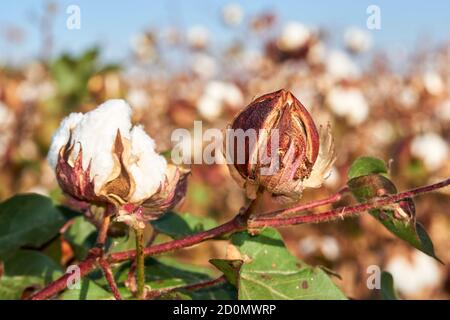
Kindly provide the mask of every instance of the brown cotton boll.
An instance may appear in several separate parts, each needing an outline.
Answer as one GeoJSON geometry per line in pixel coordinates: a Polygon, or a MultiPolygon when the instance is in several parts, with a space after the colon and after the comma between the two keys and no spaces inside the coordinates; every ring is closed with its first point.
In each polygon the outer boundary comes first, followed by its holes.
{"type": "Polygon", "coordinates": [[[305,187],[316,188],[321,186],[335,159],[334,154],[333,140],[328,128],[322,128],[318,131],[311,116],[303,105],[288,91],[283,89],[278,91],[264,95],[256,99],[251,103],[234,119],[227,132],[227,157],[233,164],[229,166],[231,174],[241,185],[245,186],[248,198],[254,198],[258,189],[263,188],[280,200],[299,200],[305,187]]]}

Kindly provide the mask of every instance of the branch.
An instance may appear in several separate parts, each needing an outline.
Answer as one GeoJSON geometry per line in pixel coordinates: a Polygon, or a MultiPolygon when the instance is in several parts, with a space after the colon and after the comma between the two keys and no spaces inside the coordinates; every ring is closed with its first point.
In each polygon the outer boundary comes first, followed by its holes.
{"type": "Polygon", "coordinates": [[[111,290],[116,300],[122,300],[122,298],[119,291],[113,275],[110,266],[108,262],[102,258],[100,258],[98,262],[99,262],[99,265],[102,270],[111,290]]]}
{"type": "Polygon", "coordinates": [[[159,297],[164,294],[170,293],[175,291],[182,290],[193,291],[201,289],[206,288],[220,284],[226,281],[226,279],[224,275],[223,275],[219,277],[218,278],[198,283],[192,284],[189,285],[176,287],[157,290],[152,291],[147,294],[145,298],[148,299],[154,299],[159,297]]]}
{"type": "MultiPolygon", "coordinates": [[[[269,226],[284,226],[308,223],[319,223],[346,217],[355,216],[363,212],[377,207],[381,207],[398,201],[404,199],[416,196],[420,194],[430,192],[450,185],[450,178],[440,182],[393,195],[391,195],[369,202],[353,206],[344,207],[316,214],[308,214],[295,216],[286,218],[281,215],[298,213],[307,209],[334,202],[339,198],[338,194],[325,199],[316,201],[308,204],[269,213],[269,216],[252,218],[248,221],[244,218],[245,212],[238,214],[231,220],[215,228],[188,236],[184,238],[152,246],[144,249],[144,256],[151,256],[176,250],[177,249],[189,247],[207,240],[213,239],[228,234],[246,230],[249,228],[259,228],[269,226]]],[[[51,283],[45,288],[33,295],[30,299],[39,300],[46,299],[53,296],[66,288],[68,279],[70,275],[66,274],[57,280],[51,283]]],[[[111,254],[105,259],[110,263],[114,263],[134,259],[136,255],[136,250],[131,250],[111,254]]],[[[95,268],[96,264],[97,256],[91,254],[87,259],[79,264],[81,277],[83,277],[95,268]]]]}

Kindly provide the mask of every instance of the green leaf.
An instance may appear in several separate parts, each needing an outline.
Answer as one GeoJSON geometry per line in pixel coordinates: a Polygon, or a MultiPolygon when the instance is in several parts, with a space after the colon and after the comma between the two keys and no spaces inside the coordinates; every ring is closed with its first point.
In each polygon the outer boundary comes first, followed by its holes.
{"type": "Polygon", "coordinates": [[[238,284],[239,272],[243,262],[242,260],[234,260],[216,259],[212,259],[208,261],[218,269],[223,272],[224,275],[229,282],[236,287],[238,287],[238,284]]]}
{"type": "Polygon", "coordinates": [[[0,256],[2,256],[25,245],[39,247],[57,235],[60,228],[64,225],[66,219],[57,206],[56,208],[49,198],[35,194],[21,194],[13,197],[1,203],[0,204],[0,256]]]}
{"type": "Polygon", "coordinates": [[[42,286],[42,281],[40,278],[31,276],[4,276],[0,278],[0,300],[18,300],[22,298],[23,293],[27,288],[35,286],[42,286]]]}
{"type": "MultiPolygon", "coordinates": [[[[414,203],[411,197],[390,205],[380,208],[369,210],[369,213],[380,222],[392,233],[403,240],[407,242],[419,250],[441,262],[435,253],[432,241],[421,224],[416,221],[414,203]]],[[[390,194],[396,194],[397,190],[394,184],[387,178],[378,174],[372,174],[354,178],[348,181],[348,185],[355,198],[360,202],[367,202],[374,198],[386,196],[390,194]]]]}
{"type": "Polygon", "coordinates": [[[382,300],[399,300],[394,288],[394,283],[392,275],[388,272],[384,271],[381,274],[381,296],[382,300]]]}
{"type": "Polygon", "coordinates": [[[89,250],[95,245],[96,237],[97,232],[95,227],[82,216],[74,219],[74,221],[70,227],[65,231],[64,236],[65,240],[69,242],[74,252],[75,257],[79,260],[84,259],[87,255],[89,250]]]}
{"type": "Polygon", "coordinates": [[[192,234],[210,229],[217,226],[217,222],[213,219],[205,217],[199,217],[192,215],[188,213],[182,214],[178,214],[171,212],[164,214],[160,219],[151,222],[155,229],[162,233],[166,234],[175,239],[178,239],[192,234]]]}
{"type": "Polygon", "coordinates": [[[262,299],[347,299],[324,271],[319,268],[309,266],[293,257],[286,248],[280,234],[274,229],[270,228],[266,228],[258,236],[252,236],[245,232],[236,233],[232,237],[232,242],[239,250],[245,262],[240,269],[239,276],[239,299],[249,300],[262,299]]]}
{"type": "Polygon", "coordinates": [[[79,288],[75,287],[74,288],[65,290],[59,297],[59,299],[66,300],[109,300],[114,299],[113,294],[103,288],[95,282],[90,279],[86,277],[80,281],[79,288]]]}
{"type": "Polygon", "coordinates": [[[355,160],[351,166],[348,175],[348,179],[351,179],[362,176],[375,173],[382,174],[387,174],[388,170],[384,161],[373,157],[369,157],[365,156],[366,157],[361,157],[355,160]]]}
{"type": "Polygon", "coordinates": [[[28,250],[18,250],[6,256],[4,260],[4,270],[6,276],[31,276],[42,279],[42,283],[47,284],[62,275],[62,269],[55,261],[40,252],[28,250]]]}

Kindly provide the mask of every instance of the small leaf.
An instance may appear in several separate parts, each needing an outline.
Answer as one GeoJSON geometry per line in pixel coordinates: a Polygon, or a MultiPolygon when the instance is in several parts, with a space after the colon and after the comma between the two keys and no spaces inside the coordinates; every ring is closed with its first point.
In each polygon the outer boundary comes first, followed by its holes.
{"type": "Polygon", "coordinates": [[[238,292],[240,300],[269,299],[347,299],[323,270],[309,266],[293,257],[286,248],[279,233],[274,229],[268,227],[256,236],[252,236],[245,232],[236,233],[232,237],[232,243],[237,247],[244,258],[244,263],[240,269],[238,285],[239,289],[238,292]]]}
{"type": "Polygon", "coordinates": [[[348,179],[351,179],[362,176],[375,173],[382,174],[387,174],[388,170],[384,161],[373,157],[369,157],[365,156],[366,157],[361,157],[355,160],[351,166],[348,175],[348,179]]]}
{"type": "Polygon", "coordinates": [[[76,217],[71,225],[64,234],[64,238],[69,242],[74,252],[75,257],[79,260],[86,258],[89,250],[95,245],[96,237],[96,228],[89,222],[83,217],[76,217]]]}
{"type": "Polygon", "coordinates": [[[64,224],[67,219],[57,206],[56,208],[49,198],[35,194],[24,194],[17,195],[1,203],[0,204],[0,256],[26,245],[35,247],[39,247],[51,239],[58,234],[59,230],[64,224]]]}
{"type": "Polygon", "coordinates": [[[210,229],[217,226],[217,222],[211,218],[203,217],[199,217],[192,215],[188,213],[182,214],[178,214],[171,212],[164,214],[160,219],[151,222],[155,229],[162,233],[166,234],[175,239],[178,239],[192,234],[210,229]]]}
{"type": "Polygon", "coordinates": [[[49,283],[62,275],[62,269],[57,263],[47,256],[37,251],[25,250],[19,250],[7,255],[4,259],[4,271],[6,276],[33,276],[42,279],[42,283],[49,283]]]}
{"type": "Polygon", "coordinates": [[[394,283],[392,275],[388,272],[384,270],[381,274],[381,299],[384,300],[399,300],[394,288],[394,283]]]}
{"type": "Polygon", "coordinates": [[[239,271],[244,261],[240,260],[234,260],[216,259],[212,259],[208,261],[218,269],[223,272],[224,275],[229,282],[236,287],[238,286],[239,271]]]}
{"type": "MultiPolygon", "coordinates": [[[[410,198],[407,198],[390,205],[380,208],[369,210],[369,213],[385,226],[389,231],[398,237],[407,242],[419,250],[441,262],[434,252],[434,248],[431,240],[421,224],[416,222],[414,201],[410,198]]],[[[360,202],[366,202],[376,198],[398,193],[395,185],[387,178],[378,174],[371,174],[363,176],[359,176],[348,181],[348,185],[355,198],[360,202]]]]}
{"type": "Polygon", "coordinates": [[[108,291],[102,287],[92,280],[86,277],[80,280],[79,287],[78,289],[75,285],[73,288],[65,290],[59,297],[59,299],[66,300],[109,300],[114,299],[113,295],[108,291]]]}

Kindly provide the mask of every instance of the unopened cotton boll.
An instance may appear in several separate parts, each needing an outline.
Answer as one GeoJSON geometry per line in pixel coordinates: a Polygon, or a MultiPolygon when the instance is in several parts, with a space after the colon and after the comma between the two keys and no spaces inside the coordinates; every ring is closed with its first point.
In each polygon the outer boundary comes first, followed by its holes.
{"type": "Polygon", "coordinates": [[[418,251],[414,251],[411,261],[402,255],[395,256],[388,261],[386,268],[387,271],[391,273],[394,279],[394,285],[402,294],[411,295],[419,294],[428,288],[432,288],[439,285],[442,276],[437,263],[434,259],[418,251]]]}
{"type": "Polygon", "coordinates": [[[334,78],[339,79],[351,79],[356,78],[360,75],[360,71],[358,67],[351,60],[348,55],[341,51],[333,50],[328,55],[326,59],[326,69],[328,74],[334,78]]]}
{"type": "Polygon", "coordinates": [[[206,27],[202,26],[194,26],[189,29],[187,33],[187,39],[188,43],[192,48],[197,49],[201,49],[205,48],[208,44],[210,36],[209,31],[206,27]]]}
{"type": "Polygon", "coordinates": [[[222,11],[222,17],[225,24],[231,27],[234,27],[239,25],[242,21],[243,17],[243,13],[242,9],[240,5],[235,3],[232,3],[225,6],[222,11]]]}
{"type": "Polygon", "coordinates": [[[329,91],[326,98],[326,101],[331,110],[337,115],[346,118],[350,125],[356,125],[360,124],[366,120],[369,113],[369,107],[367,102],[364,96],[361,91],[355,88],[343,88],[337,87],[329,91]]]}
{"type": "Polygon", "coordinates": [[[428,170],[433,171],[438,169],[444,165],[448,161],[449,153],[449,148],[447,142],[439,135],[433,132],[429,132],[415,137],[411,143],[411,154],[415,157],[421,159],[424,163],[428,170]]]}
{"type": "Polygon", "coordinates": [[[154,219],[166,209],[181,199],[176,191],[179,182],[184,185],[184,172],[166,162],[165,158],[157,153],[154,140],[146,134],[141,126],[133,126],[131,122],[131,107],[123,100],[114,99],[107,101],[91,111],[84,114],[80,113],[72,113],[62,121],[60,126],[54,135],[47,158],[50,165],[55,171],[59,184],[65,193],[81,201],[112,204],[126,217],[123,221],[135,227],[142,227],[142,221],[154,219]],[[136,216],[131,208],[143,207],[136,216]]]}
{"type": "Polygon", "coordinates": [[[282,50],[288,51],[292,51],[300,48],[307,44],[311,36],[310,30],[304,25],[298,22],[288,22],[283,28],[277,42],[278,47],[282,50]]]}
{"type": "Polygon", "coordinates": [[[361,53],[369,50],[372,44],[372,40],[370,35],[368,32],[358,28],[354,27],[347,29],[344,35],[344,39],[346,47],[351,51],[355,53],[361,53]]]}

